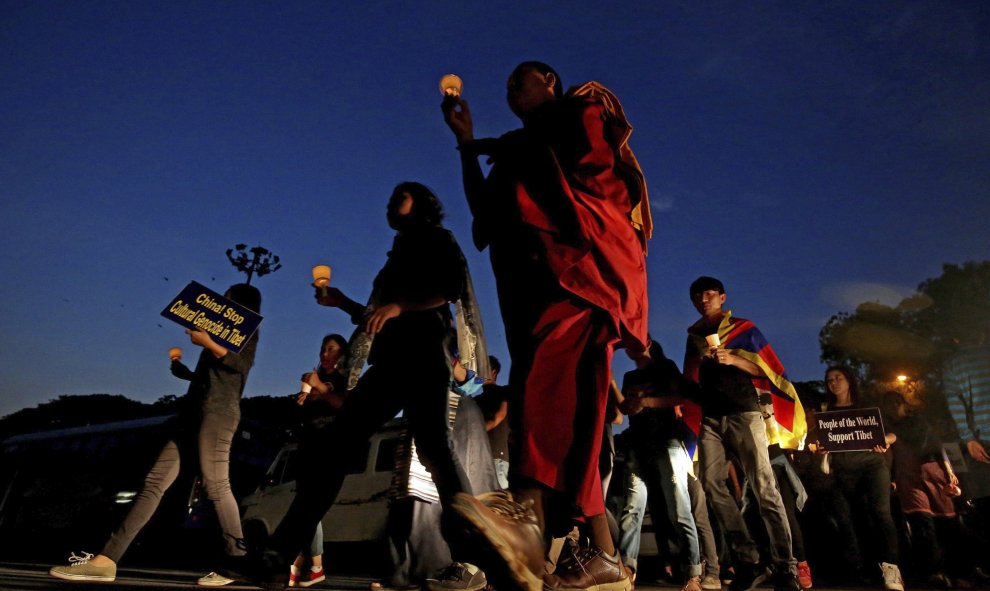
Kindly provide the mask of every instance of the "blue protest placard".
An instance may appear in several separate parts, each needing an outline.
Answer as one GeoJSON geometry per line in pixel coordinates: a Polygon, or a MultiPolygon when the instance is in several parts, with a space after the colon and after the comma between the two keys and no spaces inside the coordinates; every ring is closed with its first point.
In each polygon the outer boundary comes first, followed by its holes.
{"type": "Polygon", "coordinates": [[[239,353],[250,337],[255,333],[263,319],[262,316],[192,280],[162,311],[162,316],[187,328],[201,328],[212,336],[215,342],[232,352],[239,353]]]}
{"type": "Polygon", "coordinates": [[[817,412],[814,416],[815,426],[818,431],[818,443],[821,448],[830,452],[871,450],[878,445],[885,445],[885,436],[880,409],[874,408],[851,409],[817,412]]]}

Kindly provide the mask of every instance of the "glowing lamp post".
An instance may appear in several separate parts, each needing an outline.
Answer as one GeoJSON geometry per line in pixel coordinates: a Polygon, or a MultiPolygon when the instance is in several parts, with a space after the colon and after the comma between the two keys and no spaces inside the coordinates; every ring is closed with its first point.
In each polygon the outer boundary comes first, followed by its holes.
{"type": "Polygon", "coordinates": [[[459,97],[461,95],[463,87],[463,82],[460,77],[454,74],[446,74],[441,79],[439,85],[441,93],[445,96],[459,97]]]}
{"type": "Polygon", "coordinates": [[[173,347],[169,349],[168,354],[171,361],[177,361],[181,360],[182,356],[182,349],[179,347],[173,347]]]}
{"type": "Polygon", "coordinates": [[[324,265],[316,265],[312,269],[313,286],[320,290],[321,296],[325,296],[327,292],[327,288],[329,284],[332,270],[330,266],[324,265]]]}

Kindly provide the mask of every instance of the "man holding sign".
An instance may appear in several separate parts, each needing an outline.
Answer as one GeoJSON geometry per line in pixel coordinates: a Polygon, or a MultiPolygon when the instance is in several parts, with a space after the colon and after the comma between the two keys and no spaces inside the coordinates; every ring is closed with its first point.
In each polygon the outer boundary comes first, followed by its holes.
{"type": "MultiPolygon", "coordinates": [[[[50,575],[64,580],[87,582],[109,582],[115,580],[117,564],[128,547],[156,511],[165,492],[175,481],[179,473],[181,457],[194,462],[188,455],[196,453],[207,495],[214,506],[224,537],[226,555],[243,557],[245,550],[238,506],[230,488],[229,473],[230,448],[240,419],[240,401],[250,369],[253,365],[257,342],[256,331],[242,346],[237,354],[222,346],[202,327],[194,326],[186,330],[193,344],[203,348],[195,369],[191,370],[177,358],[172,360],[171,371],[176,377],[190,381],[188,392],[180,403],[181,409],[170,425],[170,435],[145,479],[144,485],[123,522],[96,556],[86,552],[81,556],[71,555],[68,566],[52,567],[50,575]]],[[[247,284],[235,284],[221,298],[211,299],[216,306],[240,305],[254,312],[260,311],[261,295],[256,288],[247,284]]],[[[233,581],[211,572],[197,582],[204,586],[221,586],[233,581]]]]}

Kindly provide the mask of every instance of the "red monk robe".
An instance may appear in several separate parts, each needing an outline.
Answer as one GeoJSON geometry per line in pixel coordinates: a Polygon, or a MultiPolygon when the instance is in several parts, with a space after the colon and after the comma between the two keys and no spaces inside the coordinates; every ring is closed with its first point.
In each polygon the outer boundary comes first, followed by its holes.
{"type": "Polygon", "coordinates": [[[489,245],[512,362],[510,384],[519,396],[511,407],[516,454],[511,463],[513,473],[574,496],[572,500],[581,515],[590,516],[605,512],[598,463],[614,346],[646,347],[648,311],[644,251],[652,228],[645,184],[640,168],[626,142],[631,130],[615,97],[600,85],[589,83],[539,108],[522,129],[493,140],[479,140],[461,149],[491,156],[494,164],[483,194],[470,199],[475,219],[475,240],[480,249],[489,245]]]}

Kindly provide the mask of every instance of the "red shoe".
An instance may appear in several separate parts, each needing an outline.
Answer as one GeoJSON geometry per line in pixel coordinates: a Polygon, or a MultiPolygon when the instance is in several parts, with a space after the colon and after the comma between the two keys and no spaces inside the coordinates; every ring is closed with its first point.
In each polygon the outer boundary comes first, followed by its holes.
{"type": "Polygon", "coordinates": [[[304,576],[290,571],[290,574],[288,584],[289,587],[308,587],[325,580],[325,575],[324,571],[321,567],[320,570],[316,571],[309,570],[304,576]]]}
{"type": "Polygon", "coordinates": [[[807,561],[802,561],[797,564],[797,580],[802,590],[812,589],[813,584],[810,567],[807,561]]]}
{"type": "Polygon", "coordinates": [[[309,587],[326,579],[322,566],[318,571],[309,570],[298,582],[298,586],[303,587],[309,587]]]}

